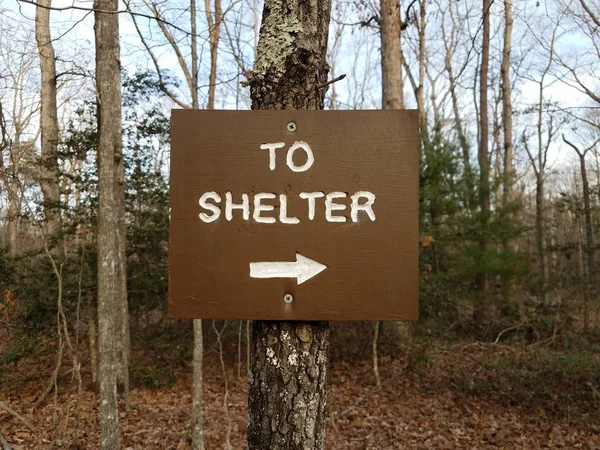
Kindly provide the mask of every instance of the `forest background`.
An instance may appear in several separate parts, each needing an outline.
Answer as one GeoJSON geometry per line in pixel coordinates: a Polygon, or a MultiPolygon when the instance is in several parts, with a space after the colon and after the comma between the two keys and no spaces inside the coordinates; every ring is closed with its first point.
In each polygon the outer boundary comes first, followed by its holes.
{"type": "MultiPolygon", "coordinates": [[[[597,236],[600,223],[600,7],[597,0],[502,1],[416,0],[407,3],[333,0],[329,34],[326,109],[417,108],[421,139],[420,208],[420,321],[416,323],[335,323],[331,324],[329,438],[330,448],[452,448],[471,444],[475,448],[598,445],[600,383],[597,236]]],[[[87,2],[13,1],[0,2],[0,340],[0,430],[14,446],[95,446],[99,356],[99,318],[105,314],[98,302],[99,116],[93,9],[87,2]]],[[[245,437],[245,376],[249,359],[250,323],[246,321],[177,321],[166,319],[170,108],[249,109],[263,4],[260,0],[206,0],[202,5],[184,1],[125,0],[119,4],[122,103],[122,178],[114,180],[124,193],[119,225],[122,254],[116,257],[122,274],[114,310],[124,444],[138,448],[164,448],[166,438],[175,449],[197,441],[200,428],[207,447],[241,448],[245,437]],[[196,420],[203,395],[205,422],[196,420]]]]}

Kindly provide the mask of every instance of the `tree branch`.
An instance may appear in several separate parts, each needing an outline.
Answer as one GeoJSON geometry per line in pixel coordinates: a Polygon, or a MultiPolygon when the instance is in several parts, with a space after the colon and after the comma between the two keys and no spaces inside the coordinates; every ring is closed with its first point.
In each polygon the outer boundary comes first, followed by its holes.
{"type": "Polygon", "coordinates": [[[0,408],[2,409],[17,419],[30,429],[33,432],[37,434],[37,431],[35,427],[24,417],[15,411],[9,406],[5,403],[1,401],[0,402],[0,408]]]}

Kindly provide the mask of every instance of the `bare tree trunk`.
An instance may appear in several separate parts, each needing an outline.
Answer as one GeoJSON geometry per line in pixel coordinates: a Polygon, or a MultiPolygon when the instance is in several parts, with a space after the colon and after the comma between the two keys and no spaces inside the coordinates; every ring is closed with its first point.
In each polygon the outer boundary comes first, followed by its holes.
{"type": "Polygon", "coordinates": [[[57,82],[55,56],[50,30],[50,16],[51,0],[39,0],[36,7],[35,28],[35,34],[40,60],[41,85],[40,100],[41,157],[40,184],[44,199],[44,213],[50,247],[53,251],[54,255],[59,256],[64,254],[64,249],[62,245],[61,232],[62,224],[60,206],[60,175],[57,149],[59,137],[57,110],[57,82]]]}
{"type": "MultiPolygon", "coordinates": [[[[504,152],[503,157],[504,169],[503,173],[502,206],[505,215],[507,214],[509,206],[514,200],[513,184],[515,180],[515,176],[513,164],[512,101],[511,97],[512,93],[510,74],[510,63],[512,44],[512,30],[513,26],[512,7],[512,0],[504,0],[504,22],[503,45],[501,68],[502,123],[503,139],[503,146],[504,152]]],[[[510,294],[512,282],[509,277],[503,276],[502,281],[503,301],[505,305],[510,304],[510,294]]],[[[504,252],[508,253],[511,245],[514,246],[508,239],[504,238],[502,243],[504,252]]],[[[510,217],[515,218],[515,214],[510,214],[510,217]]]]}
{"type": "Polygon", "coordinates": [[[382,73],[383,109],[404,109],[404,104],[402,69],[402,54],[400,37],[401,29],[400,8],[398,0],[381,0],[380,13],[381,62],[382,66],[382,73]]]}
{"type": "Polygon", "coordinates": [[[95,14],[96,62],[96,81],[98,100],[98,123],[99,129],[98,152],[98,306],[99,341],[100,439],[100,448],[104,450],[115,450],[119,448],[119,428],[117,394],[117,381],[118,361],[116,347],[120,289],[116,282],[119,278],[119,260],[122,256],[118,237],[114,230],[119,230],[120,222],[118,216],[120,212],[118,194],[115,190],[119,179],[117,159],[122,158],[121,105],[120,50],[118,23],[118,0],[96,0],[94,4],[95,14]]]}
{"type": "Polygon", "coordinates": [[[118,369],[117,376],[118,384],[122,387],[126,412],[130,410],[130,396],[129,375],[130,353],[130,333],[127,286],[127,268],[126,264],[127,258],[127,233],[125,199],[125,189],[124,166],[122,150],[119,150],[119,153],[115,153],[114,163],[115,175],[115,202],[118,213],[118,225],[115,235],[117,242],[117,275],[116,282],[118,291],[117,306],[117,320],[116,324],[118,332],[117,339],[117,347],[118,369]]]}
{"type": "Polygon", "coordinates": [[[378,348],[379,333],[381,322],[377,321],[373,323],[372,349],[372,363],[375,381],[376,386],[381,386],[381,380],[379,372],[378,355],[377,346],[378,348]]]}
{"type": "Polygon", "coordinates": [[[545,227],[544,207],[545,199],[544,172],[538,172],[536,176],[536,244],[539,261],[540,273],[542,284],[542,304],[546,304],[547,290],[547,263],[545,239],[546,238],[545,227]]]}
{"type": "Polygon", "coordinates": [[[210,0],[205,0],[205,8],[207,21],[209,29],[210,57],[210,68],[209,81],[208,100],[206,109],[214,109],[214,103],[216,87],[217,68],[218,46],[220,38],[220,32],[222,16],[221,4],[221,0],[214,0],[214,18],[211,13],[210,0]]]}
{"type": "Polygon", "coordinates": [[[592,294],[591,290],[593,286],[595,275],[594,252],[594,245],[593,228],[591,214],[589,184],[585,160],[586,152],[582,153],[578,152],[580,163],[584,204],[584,212],[586,236],[586,243],[587,263],[588,267],[587,274],[587,281],[584,293],[584,316],[583,329],[584,333],[588,333],[589,323],[590,298],[592,294]]]}
{"type": "MultiPolygon", "coordinates": [[[[490,48],[490,20],[489,16],[490,0],[482,0],[482,18],[483,22],[482,45],[480,72],[479,132],[478,161],[480,168],[479,193],[481,232],[479,244],[482,257],[484,257],[488,245],[487,232],[490,212],[489,149],[488,139],[489,135],[488,110],[488,79],[490,48]]],[[[478,297],[475,312],[475,319],[480,321],[486,319],[488,306],[487,295],[487,281],[485,273],[479,273],[477,279],[478,297]]]]}
{"type": "Polygon", "coordinates": [[[419,125],[421,138],[426,146],[430,147],[431,143],[428,132],[428,128],[427,113],[425,101],[425,93],[424,88],[427,59],[426,40],[426,6],[427,2],[423,1],[419,1],[419,19],[418,23],[419,33],[419,83],[417,87],[416,94],[419,116],[419,125]]]}
{"type": "MultiPolygon", "coordinates": [[[[403,57],[400,36],[402,25],[400,15],[399,0],[381,0],[380,23],[381,53],[382,87],[382,109],[404,109],[404,89],[402,77],[402,61],[403,57]]],[[[373,336],[372,347],[372,360],[375,380],[377,387],[381,384],[378,367],[378,341],[380,322],[373,323],[377,334],[373,336]]],[[[407,335],[405,325],[401,322],[395,322],[398,340],[407,335]]],[[[415,93],[418,99],[422,99],[417,88],[415,93]]],[[[421,117],[421,108],[419,108],[419,117],[421,117]]],[[[419,74],[424,76],[424,72],[419,74]]]]}
{"type": "Polygon", "coordinates": [[[458,100],[457,85],[452,66],[452,62],[453,50],[449,47],[446,52],[445,61],[445,69],[448,75],[449,85],[449,89],[451,97],[456,129],[462,154],[462,160],[464,168],[464,175],[466,180],[467,192],[466,206],[470,209],[474,209],[475,200],[474,197],[474,187],[473,172],[470,160],[470,150],[467,138],[464,131],[458,100]]]}
{"type": "Polygon", "coordinates": [[[253,450],[306,449],[317,450],[325,448],[325,413],[326,371],[329,342],[329,327],[327,322],[280,322],[254,321],[252,340],[252,372],[250,377],[249,404],[248,449],[253,450]]]}
{"type": "MultiPolygon", "coordinates": [[[[193,319],[193,325],[194,343],[192,369],[193,369],[192,380],[192,415],[191,428],[192,450],[204,450],[203,413],[203,334],[202,319],[193,319]]],[[[197,41],[197,15],[196,0],[190,0],[191,40],[191,69],[192,77],[190,89],[193,109],[199,109],[198,90],[198,68],[197,41]]],[[[209,106],[214,105],[214,89],[211,91],[212,84],[209,88],[209,106]]],[[[205,0],[208,4],[206,15],[210,18],[210,7],[209,0],[205,0]]],[[[211,77],[213,68],[211,63],[211,77]]],[[[211,59],[212,57],[212,44],[211,46],[211,59]]],[[[214,68],[216,74],[216,64],[214,68]]]]}
{"type": "MultiPolygon", "coordinates": [[[[196,0],[190,0],[190,20],[191,42],[191,73],[192,79],[191,81],[190,92],[192,100],[192,109],[199,109],[198,96],[198,72],[197,39],[197,13],[196,0]]],[[[208,4],[206,14],[210,17],[210,4],[208,4]]]]}
{"type": "Polygon", "coordinates": [[[499,115],[499,104],[501,100],[500,97],[495,97],[492,109],[492,141],[493,143],[490,158],[493,158],[494,163],[493,166],[492,180],[494,180],[493,185],[493,204],[495,210],[500,208],[503,203],[503,194],[500,190],[500,183],[495,181],[501,179],[503,170],[501,162],[503,158],[502,155],[502,150],[500,142],[500,137],[501,121],[499,115]]]}
{"type": "MultiPolygon", "coordinates": [[[[253,325],[251,371],[249,378],[248,412],[248,450],[265,449],[306,449],[319,450],[325,448],[325,419],[327,358],[329,343],[329,322],[308,322],[254,321],[253,325]]],[[[328,68],[326,54],[331,6],[331,0],[317,0],[313,2],[265,0],[261,30],[253,76],[250,81],[252,109],[323,109],[325,89],[321,88],[327,81],[328,68]]]]}
{"type": "Polygon", "coordinates": [[[588,332],[589,320],[589,309],[590,297],[592,293],[591,289],[595,287],[596,272],[595,265],[595,249],[591,205],[589,182],[585,158],[586,158],[587,152],[594,148],[598,142],[597,141],[589,147],[584,150],[580,150],[576,145],[571,142],[563,135],[563,141],[576,151],[579,158],[582,182],[582,186],[584,205],[584,223],[586,238],[587,270],[587,281],[584,296],[585,309],[584,314],[584,332],[588,332]]]}
{"type": "Polygon", "coordinates": [[[502,125],[504,143],[504,169],[503,192],[503,206],[507,207],[509,203],[513,200],[513,185],[515,176],[513,165],[512,104],[511,94],[512,94],[510,75],[510,64],[512,40],[513,17],[512,16],[512,0],[504,0],[504,37],[501,67],[501,83],[503,110],[502,125]]]}
{"type": "Polygon", "coordinates": [[[202,319],[193,319],[194,337],[193,364],[193,384],[192,407],[192,446],[193,450],[204,450],[203,418],[203,399],[202,392],[203,378],[202,374],[203,366],[203,340],[202,319]]]}

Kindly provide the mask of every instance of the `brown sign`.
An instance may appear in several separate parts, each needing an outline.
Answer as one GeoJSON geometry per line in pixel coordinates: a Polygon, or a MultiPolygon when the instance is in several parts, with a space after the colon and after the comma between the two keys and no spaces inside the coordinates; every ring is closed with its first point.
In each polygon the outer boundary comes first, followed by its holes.
{"type": "Polygon", "coordinates": [[[418,316],[418,290],[419,166],[417,116],[415,111],[206,111],[172,110],[171,170],[170,179],[171,213],[169,256],[169,316],[177,318],[207,318],[309,320],[416,320],[418,316]]]}

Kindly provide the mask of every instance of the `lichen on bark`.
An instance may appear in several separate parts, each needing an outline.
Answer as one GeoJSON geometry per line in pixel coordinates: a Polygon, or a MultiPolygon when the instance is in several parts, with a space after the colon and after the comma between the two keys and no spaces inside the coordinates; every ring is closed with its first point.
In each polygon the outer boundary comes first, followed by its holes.
{"type": "Polygon", "coordinates": [[[310,0],[301,2],[297,0],[266,0],[264,9],[255,65],[249,82],[253,109],[323,109],[325,89],[321,87],[326,84],[329,68],[326,59],[326,51],[331,4],[330,0],[310,0]]]}
{"type": "MultiPolygon", "coordinates": [[[[256,321],[253,326],[248,402],[249,409],[248,450],[322,450],[325,445],[326,370],[329,341],[328,334],[329,322],[302,322],[256,321]]],[[[329,68],[326,59],[331,0],[265,0],[262,23],[254,72],[249,82],[253,109],[323,109],[326,83],[329,68]]]]}
{"type": "Polygon", "coordinates": [[[268,68],[283,75],[285,71],[284,66],[286,58],[294,51],[294,42],[298,33],[302,31],[302,25],[294,13],[288,14],[284,13],[284,4],[285,0],[273,0],[269,3],[270,7],[269,14],[265,13],[263,17],[263,23],[260,36],[261,44],[257,49],[257,55],[254,67],[254,76],[264,76],[268,68]]]}

